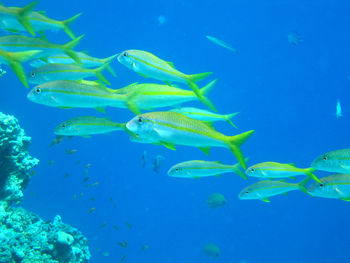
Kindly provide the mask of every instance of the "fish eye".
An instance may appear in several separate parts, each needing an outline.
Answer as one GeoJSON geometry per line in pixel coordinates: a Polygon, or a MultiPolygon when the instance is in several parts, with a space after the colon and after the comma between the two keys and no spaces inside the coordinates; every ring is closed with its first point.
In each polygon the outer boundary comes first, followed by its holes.
{"type": "Polygon", "coordinates": [[[255,169],[253,168],[250,169],[251,172],[255,172],[255,169]]]}
{"type": "Polygon", "coordinates": [[[247,194],[249,194],[249,191],[244,192],[247,194]]]}
{"type": "Polygon", "coordinates": [[[34,71],[33,73],[32,71],[31,76],[34,77],[35,75],[34,71]]]}
{"type": "Polygon", "coordinates": [[[325,159],[325,161],[329,158],[325,155],[323,158],[324,161],[325,159]]]}
{"type": "Polygon", "coordinates": [[[66,128],[67,127],[66,124],[62,124],[61,127],[66,128]]]}
{"type": "Polygon", "coordinates": [[[318,185],[321,187],[323,187],[325,185],[322,183],[318,185]]]}
{"type": "Polygon", "coordinates": [[[40,89],[39,87],[35,89],[35,92],[38,94],[42,93],[41,92],[41,87],[40,89]]]}
{"type": "Polygon", "coordinates": [[[141,124],[142,124],[143,120],[142,117],[139,117],[138,119],[138,123],[141,124]]]}
{"type": "Polygon", "coordinates": [[[125,53],[124,51],[123,56],[127,57],[128,55],[126,51],[125,53]]]}
{"type": "Polygon", "coordinates": [[[177,168],[176,167],[175,172],[178,172],[179,170],[179,168],[177,168]]]}

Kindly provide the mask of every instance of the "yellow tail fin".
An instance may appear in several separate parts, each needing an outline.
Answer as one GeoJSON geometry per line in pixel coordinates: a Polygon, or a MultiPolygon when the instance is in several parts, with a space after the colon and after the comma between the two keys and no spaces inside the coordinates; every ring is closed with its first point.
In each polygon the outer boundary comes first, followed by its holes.
{"type": "Polygon", "coordinates": [[[228,139],[228,144],[229,148],[233,153],[237,159],[240,164],[243,168],[245,170],[247,169],[244,156],[240,148],[240,144],[241,145],[256,131],[252,130],[241,134],[233,136],[229,136],[228,139]]]}

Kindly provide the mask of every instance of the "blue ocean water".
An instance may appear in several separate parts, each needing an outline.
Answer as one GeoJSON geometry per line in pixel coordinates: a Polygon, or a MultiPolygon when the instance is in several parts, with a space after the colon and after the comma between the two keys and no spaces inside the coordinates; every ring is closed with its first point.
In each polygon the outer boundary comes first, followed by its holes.
{"type": "MultiPolygon", "coordinates": [[[[86,109],[63,110],[32,103],[26,97],[27,91],[11,70],[4,66],[8,73],[0,79],[0,111],[17,116],[21,125],[32,138],[30,153],[41,161],[26,190],[23,206],[48,220],[60,213],[64,222],[78,228],[88,237],[92,256],[91,262],[118,262],[126,254],[125,262],[157,263],[162,262],[273,263],[307,263],[349,262],[348,251],[350,244],[348,225],[350,214],[349,203],[338,200],[314,198],[297,191],[270,199],[271,203],[239,200],[237,196],[241,189],[257,180],[245,181],[233,174],[196,180],[175,179],[167,176],[166,169],[179,162],[194,159],[212,160],[230,164],[237,161],[229,150],[220,148],[212,149],[209,158],[196,148],[178,146],[175,152],[161,146],[131,143],[127,134],[122,132],[85,138],[74,138],[50,148],[49,144],[54,138],[53,130],[59,123],[72,117],[85,115],[106,116],[117,122],[126,122],[134,116],[127,110],[108,108],[106,114],[86,109]],[[229,204],[216,210],[209,209],[206,204],[207,196],[216,192],[223,193],[229,204]],[[212,260],[201,251],[206,243],[213,243],[220,247],[221,256],[212,260]],[[160,172],[155,174],[152,169],[152,159],[158,155],[164,156],[160,172]],[[85,187],[84,170],[88,170],[89,183],[99,182],[97,186],[85,187]],[[147,163],[145,168],[140,167],[143,151],[147,151],[147,163]],[[77,149],[76,154],[66,155],[66,149],[77,149]],[[117,244],[126,240],[129,245],[126,249],[117,244]],[[87,212],[92,208],[96,210],[92,213],[87,212]],[[110,198],[116,203],[115,209],[110,198]]],[[[221,113],[241,112],[234,120],[239,129],[235,130],[226,123],[217,124],[217,129],[226,134],[235,134],[252,129],[257,132],[241,147],[250,164],[266,161],[294,163],[301,167],[308,167],[314,158],[325,152],[349,147],[350,61],[350,37],[348,33],[350,22],[350,3],[344,0],[334,1],[319,0],[213,1],[158,1],[49,1],[41,0],[37,10],[45,10],[48,16],[61,20],[80,12],[84,14],[71,26],[77,35],[86,34],[77,50],[87,50],[92,56],[105,57],[129,49],[147,50],[172,63],[185,73],[214,72],[210,79],[219,78],[218,86],[209,95],[221,113]],[[240,51],[237,55],[208,41],[205,35],[212,35],[224,40],[240,51]],[[287,35],[295,30],[305,40],[296,46],[288,42],[287,35]],[[344,118],[336,119],[335,112],[337,98],[342,102],[344,118]],[[166,21],[160,25],[158,19],[162,15],[166,21]]],[[[105,73],[115,89],[135,82],[150,82],[115,61],[111,64],[118,74],[117,78],[105,73]]],[[[70,40],[63,32],[48,34],[50,41],[64,43],[70,40]]],[[[2,1],[4,5],[13,5],[13,1],[2,1]]],[[[21,1],[18,5],[24,6],[27,2],[21,1]]],[[[199,103],[188,104],[201,107],[199,103]]]]}

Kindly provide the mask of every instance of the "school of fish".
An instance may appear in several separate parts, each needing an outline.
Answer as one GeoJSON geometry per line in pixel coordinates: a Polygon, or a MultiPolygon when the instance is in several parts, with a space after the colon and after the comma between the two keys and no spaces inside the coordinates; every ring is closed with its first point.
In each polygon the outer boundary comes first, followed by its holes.
{"type": "MultiPolygon", "coordinates": [[[[217,79],[210,80],[206,85],[199,86],[198,82],[208,78],[212,73],[187,74],[181,71],[171,62],[164,60],[149,52],[133,49],[116,52],[105,58],[96,58],[85,52],[75,50],[84,35],[76,36],[69,26],[80,17],[81,13],[77,14],[66,20],[60,21],[47,17],[44,12],[34,10],[39,1],[35,1],[24,7],[6,7],[0,3],[0,28],[9,34],[0,37],[0,64],[5,64],[15,73],[22,84],[27,88],[31,84],[35,84],[26,96],[30,101],[47,106],[64,109],[75,108],[91,108],[106,113],[106,107],[128,109],[135,115],[132,119],[121,122],[114,122],[107,117],[99,118],[92,116],[74,117],[59,124],[54,131],[57,141],[61,142],[63,137],[79,136],[86,137],[118,131],[129,133],[131,142],[146,143],[164,146],[174,151],[177,145],[196,147],[208,155],[212,147],[219,147],[229,149],[237,159],[238,164],[223,164],[217,161],[189,160],[174,165],[168,172],[169,177],[184,178],[201,178],[211,176],[220,176],[224,173],[235,173],[244,179],[254,177],[260,180],[242,190],[239,194],[240,200],[255,199],[270,202],[270,197],[296,190],[318,197],[333,198],[350,201],[350,149],[337,150],[323,154],[312,162],[311,167],[299,168],[291,163],[281,163],[269,161],[256,164],[247,168],[247,159],[241,149],[242,144],[247,141],[255,130],[251,130],[232,135],[226,135],[216,130],[213,125],[215,121],[225,121],[236,129],[237,127],[232,120],[239,112],[219,114],[215,105],[207,96],[217,84],[217,79]],[[140,75],[159,82],[131,83],[125,87],[111,88],[111,82],[103,75],[106,69],[113,77],[117,76],[112,66],[115,61],[140,75]],[[71,39],[64,44],[53,43],[48,41],[44,33],[49,30],[63,30],[71,39]],[[209,109],[177,106],[191,101],[199,101],[209,109]],[[337,173],[320,179],[314,174],[318,170],[337,173]],[[23,63],[28,63],[33,69],[26,73],[23,67],[23,63]],[[297,176],[305,176],[301,181],[291,181],[297,176]]],[[[235,53],[239,52],[227,43],[213,36],[205,36],[208,40],[235,53]]],[[[154,171],[158,172],[163,156],[156,156],[153,166],[154,171]]],[[[336,118],[342,117],[341,106],[338,99],[336,118]]],[[[296,33],[288,36],[289,42],[296,44],[296,33]]],[[[0,76],[7,72],[1,69],[0,76]]],[[[144,153],[143,160],[147,157],[144,153]]]]}

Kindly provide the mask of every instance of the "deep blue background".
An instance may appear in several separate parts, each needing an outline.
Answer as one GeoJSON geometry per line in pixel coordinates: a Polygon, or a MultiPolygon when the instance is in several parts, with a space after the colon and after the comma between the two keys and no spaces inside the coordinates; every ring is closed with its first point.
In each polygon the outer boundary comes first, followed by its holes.
{"type": "MultiPolygon", "coordinates": [[[[209,159],[197,149],[179,146],[177,152],[158,146],[130,143],[127,135],[121,132],[89,139],[74,138],[52,148],[48,148],[56,125],[69,118],[82,115],[105,116],[93,110],[65,110],[34,104],[25,99],[28,92],[7,66],[3,66],[9,73],[0,79],[0,111],[17,116],[21,125],[33,139],[30,154],[42,160],[25,193],[24,207],[37,213],[45,219],[51,219],[59,213],[65,222],[77,227],[88,237],[92,255],[91,262],[118,262],[123,255],[127,254],[126,262],[185,262],[228,262],[237,263],[243,260],[249,263],[348,262],[350,204],[342,201],[312,198],[299,192],[273,198],[271,203],[256,201],[242,201],[237,198],[239,191],[254,180],[245,181],[235,175],[194,180],[180,180],[168,177],[165,172],[172,164],[191,159],[221,160],[224,164],[237,162],[227,149],[213,149],[209,159]],[[226,196],[228,203],[223,209],[211,210],[206,206],[206,197],[215,192],[220,192],[226,196]],[[203,254],[202,247],[209,242],[217,244],[221,250],[221,256],[214,261],[203,254]],[[82,182],[84,167],[88,163],[92,164],[89,170],[90,183],[99,181],[98,187],[85,188],[82,182]],[[162,154],[165,158],[160,174],[155,174],[151,168],[152,157],[162,154]],[[147,168],[141,169],[141,157],[144,150],[148,152],[147,168]],[[128,240],[128,248],[121,248],[116,242],[128,240]],[[65,149],[78,149],[75,155],[66,155],[65,149]],[[112,207],[110,196],[116,201],[117,208],[112,207]],[[73,195],[82,193],[83,197],[73,200],[73,195]],[[142,245],[149,245],[149,250],[141,251],[142,245]],[[91,207],[97,208],[94,213],[87,213],[91,207]],[[131,230],[125,224],[126,220],[132,224],[131,230]],[[108,222],[105,228],[98,228],[104,222],[108,222]],[[113,230],[113,223],[119,227],[118,231],[113,230]],[[50,160],[56,161],[52,166],[47,165],[50,160]],[[101,252],[109,252],[110,256],[103,256],[101,252]],[[65,173],[71,173],[70,177],[64,178],[65,173]]],[[[86,34],[77,50],[88,50],[92,56],[106,57],[127,49],[147,50],[166,60],[174,62],[176,67],[185,73],[214,72],[212,78],[220,78],[219,84],[210,95],[222,113],[241,112],[234,120],[240,130],[235,130],[226,123],[217,124],[217,129],[229,135],[253,129],[257,132],[242,146],[245,155],[250,157],[249,164],[265,161],[293,162],[302,167],[307,167],[315,157],[327,151],[349,147],[350,85],[348,78],[350,65],[349,1],[302,0],[266,1],[229,0],[181,1],[41,1],[37,9],[47,11],[47,15],[56,19],[65,19],[79,12],[85,13],[72,27],[77,35],[86,34]],[[239,50],[239,54],[235,54],[208,41],[204,35],[213,35],[226,41],[239,50]],[[296,47],[287,42],[287,34],[295,30],[306,40],[296,47]],[[335,119],[335,108],[337,97],[342,102],[344,118],[335,119]],[[161,14],[168,20],[160,27],[157,19],[161,14]]],[[[147,81],[114,61],[113,66],[118,74],[118,79],[106,74],[115,89],[136,81],[147,81]]],[[[114,121],[125,122],[133,115],[126,110],[108,108],[107,113],[114,121]]],[[[63,32],[49,34],[50,41],[63,43],[69,40],[63,32]]],[[[2,1],[7,6],[13,1],[2,1]]],[[[28,2],[20,1],[21,7],[28,2]]]]}

